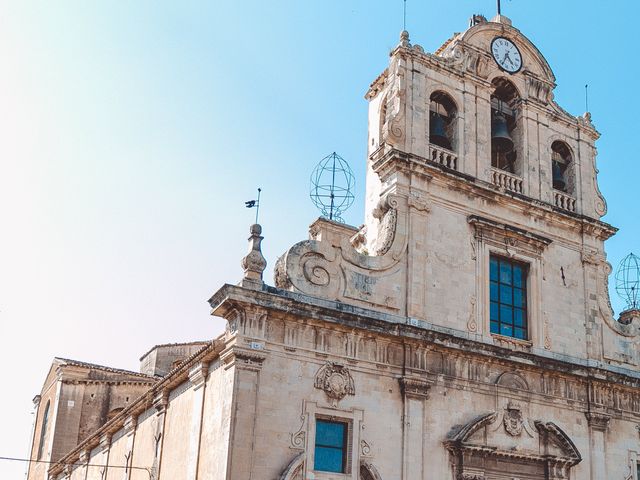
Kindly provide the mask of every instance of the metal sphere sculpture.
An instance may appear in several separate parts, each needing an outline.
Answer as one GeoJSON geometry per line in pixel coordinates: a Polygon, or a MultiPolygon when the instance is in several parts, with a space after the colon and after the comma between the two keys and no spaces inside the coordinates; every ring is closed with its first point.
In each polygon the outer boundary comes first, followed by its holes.
{"type": "Polygon", "coordinates": [[[323,158],[313,170],[310,180],[310,197],[315,206],[321,211],[322,216],[326,217],[332,220],[344,223],[342,215],[353,203],[354,199],[355,178],[351,169],[346,161],[335,152],[323,158]]]}
{"type": "Polygon", "coordinates": [[[631,310],[640,309],[640,257],[630,253],[620,262],[615,276],[616,284],[616,293],[627,303],[627,310],[631,310]]]}

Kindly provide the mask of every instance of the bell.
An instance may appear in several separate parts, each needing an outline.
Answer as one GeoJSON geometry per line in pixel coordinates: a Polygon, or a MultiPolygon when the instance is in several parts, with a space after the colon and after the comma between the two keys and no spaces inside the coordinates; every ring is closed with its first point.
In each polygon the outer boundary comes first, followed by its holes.
{"type": "Polygon", "coordinates": [[[493,115],[492,122],[492,147],[499,152],[508,152],[514,149],[514,144],[509,134],[506,117],[501,113],[498,112],[493,115]]]}
{"type": "Polygon", "coordinates": [[[562,170],[561,165],[557,162],[554,161],[552,164],[552,176],[553,188],[561,191],[565,191],[566,187],[566,182],[562,170]]]}
{"type": "Polygon", "coordinates": [[[451,144],[446,134],[445,127],[445,122],[441,115],[432,112],[430,124],[430,132],[429,139],[430,143],[434,144],[447,149],[451,149],[451,144]]]}

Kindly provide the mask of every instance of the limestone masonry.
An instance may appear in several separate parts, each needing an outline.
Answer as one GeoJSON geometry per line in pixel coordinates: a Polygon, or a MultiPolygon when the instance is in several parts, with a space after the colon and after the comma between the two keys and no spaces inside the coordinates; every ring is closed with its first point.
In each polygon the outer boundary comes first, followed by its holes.
{"type": "Polygon", "coordinates": [[[574,118],[552,100],[557,79],[540,51],[502,15],[490,20],[474,15],[467,30],[448,39],[434,54],[427,53],[403,32],[386,68],[368,89],[369,121],[365,223],[360,229],[320,218],[310,226],[309,239],[293,245],[276,263],[274,287],[263,283],[262,227],[252,225],[240,285],[225,285],[210,298],[212,314],[226,318],[226,333],[211,341],[157,346],[141,358],[141,374],[56,358],[36,402],[37,412],[30,458],[53,463],[31,463],[28,480],[350,480],[558,480],[638,480],[640,443],[640,311],[630,310],[615,317],[609,301],[607,282],[611,270],[603,245],[617,230],[599,219],[606,213],[606,202],[598,189],[595,143],[599,136],[588,113],[574,118]]]}

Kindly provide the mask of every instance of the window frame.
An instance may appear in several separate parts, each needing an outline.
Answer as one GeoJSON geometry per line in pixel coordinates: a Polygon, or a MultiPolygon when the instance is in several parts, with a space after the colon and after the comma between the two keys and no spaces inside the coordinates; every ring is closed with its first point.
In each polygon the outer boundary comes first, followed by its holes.
{"type": "Polygon", "coordinates": [[[348,473],[348,465],[349,442],[351,427],[349,421],[344,419],[328,418],[321,416],[317,416],[315,419],[315,430],[316,434],[314,440],[314,465],[313,470],[319,472],[343,474],[348,473]],[[341,447],[336,447],[332,445],[319,444],[318,439],[318,424],[320,423],[338,425],[343,426],[342,443],[341,447]],[[341,466],[340,471],[326,470],[318,468],[316,455],[318,447],[323,448],[327,448],[341,451],[341,466]]]}
{"type": "Polygon", "coordinates": [[[498,335],[524,341],[529,341],[530,337],[529,326],[529,278],[530,264],[526,262],[493,253],[489,253],[489,332],[493,335],[498,335]],[[510,284],[501,280],[502,265],[509,264],[511,275],[510,284]],[[514,276],[513,278],[515,267],[520,267],[522,276],[520,286],[515,285],[514,276]],[[507,288],[511,290],[511,297],[510,302],[502,301],[502,289],[507,288]],[[511,309],[511,322],[502,320],[503,307],[511,309]],[[517,326],[515,317],[516,309],[523,312],[522,326],[517,326]],[[497,263],[497,279],[493,279],[491,273],[491,266],[494,259],[497,263]],[[520,290],[522,295],[520,306],[517,305],[515,299],[516,290],[520,290]],[[496,285],[497,293],[497,299],[493,300],[491,292],[494,284],[496,285]],[[491,312],[494,304],[497,304],[497,320],[495,320],[491,312]],[[503,325],[511,328],[511,335],[503,331],[503,325]],[[517,329],[523,331],[523,335],[519,337],[516,333],[517,329]],[[497,331],[493,331],[493,324],[497,324],[497,331]]]}

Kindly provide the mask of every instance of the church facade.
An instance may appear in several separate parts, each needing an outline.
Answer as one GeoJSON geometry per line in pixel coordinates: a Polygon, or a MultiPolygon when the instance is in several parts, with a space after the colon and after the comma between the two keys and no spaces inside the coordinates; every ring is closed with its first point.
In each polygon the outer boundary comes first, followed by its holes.
{"type": "Polygon", "coordinates": [[[320,218],[310,226],[309,239],[292,246],[277,262],[273,287],[263,282],[262,227],[252,225],[241,284],[224,286],[209,299],[213,314],[227,319],[226,333],[209,342],[157,347],[144,357],[142,373],[120,372],[123,378],[53,376],[44,387],[102,381],[115,393],[117,380],[136,387],[135,393],[101,421],[79,431],[70,412],[88,403],[84,392],[73,405],[49,388],[50,415],[38,408],[31,456],[53,463],[31,465],[28,480],[250,480],[544,480],[638,480],[640,405],[640,311],[630,309],[615,317],[609,301],[607,282],[611,271],[603,245],[617,230],[599,219],[606,213],[606,203],[598,189],[595,143],[599,136],[588,115],[573,117],[554,102],[555,76],[542,54],[505,16],[490,20],[474,15],[466,32],[455,35],[431,55],[403,34],[386,70],[368,88],[369,124],[365,225],[357,228],[320,218]],[[59,432],[75,431],[69,451],[52,450],[59,432]]]}

